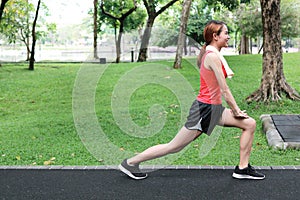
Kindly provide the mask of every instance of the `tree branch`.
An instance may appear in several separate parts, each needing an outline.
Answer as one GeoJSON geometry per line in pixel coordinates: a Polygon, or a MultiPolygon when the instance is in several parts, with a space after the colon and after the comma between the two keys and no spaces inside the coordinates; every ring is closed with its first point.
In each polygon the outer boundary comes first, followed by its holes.
{"type": "Polygon", "coordinates": [[[107,16],[116,20],[118,19],[118,18],[112,15],[104,10],[104,2],[103,4],[104,0],[102,0],[100,6],[100,8],[103,14],[107,16]]]}
{"type": "Polygon", "coordinates": [[[1,1],[0,10],[0,24],[1,22],[2,16],[5,6],[5,4],[10,0],[3,0],[1,1]]]}
{"type": "Polygon", "coordinates": [[[134,4],[134,7],[129,10],[124,14],[122,14],[122,17],[121,15],[120,20],[124,20],[126,18],[133,12],[137,9],[137,4],[136,0],[133,0],[134,4]]]}
{"type": "Polygon", "coordinates": [[[156,11],[156,15],[159,15],[171,6],[176,2],[179,0],[173,0],[171,1],[164,6],[157,12],[156,11]]]}
{"type": "Polygon", "coordinates": [[[29,45],[26,41],[26,37],[24,35],[23,30],[25,30],[21,28],[20,32],[21,36],[21,39],[20,40],[24,43],[26,47],[28,52],[31,53],[31,51],[29,45]]]}
{"type": "Polygon", "coordinates": [[[100,7],[103,14],[107,15],[109,17],[114,19],[115,20],[119,20],[119,21],[123,20],[129,15],[137,9],[137,4],[136,0],[133,0],[134,4],[134,7],[129,10],[125,13],[120,16],[122,17],[118,17],[114,16],[111,14],[105,11],[104,6],[104,1],[102,0],[101,3],[100,7]]]}
{"type": "Polygon", "coordinates": [[[150,7],[147,0],[143,0],[143,2],[146,8],[146,10],[149,16],[150,12],[150,7]]]}
{"type": "Polygon", "coordinates": [[[154,3],[152,2],[149,4],[147,0],[143,0],[143,2],[146,8],[148,15],[148,16],[153,14],[156,17],[162,13],[168,8],[174,4],[174,3],[178,1],[179,0],[173,0],[168,3],[164,6],[158,11],[156,12],[154,8],[153,12],[150,8],[151,5],[152,7],[154,3]]]}

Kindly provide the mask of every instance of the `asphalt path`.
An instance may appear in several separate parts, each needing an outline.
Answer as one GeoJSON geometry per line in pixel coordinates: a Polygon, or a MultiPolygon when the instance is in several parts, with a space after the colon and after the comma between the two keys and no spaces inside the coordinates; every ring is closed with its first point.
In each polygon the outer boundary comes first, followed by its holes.
{"type": "Polygon", "coordinates": [[[126,199],[135,199],[139,200],[148,199],[212,199],[235,199],[239,200],[252,199],[268,199],[272,200],[283,199],[287,200],[292,199],[300,199],[300,169],[281,169],[259,170],[266,175],[266,180],[238,180],[231,177],[232,170],[226,169],[167,169],[157,170],[150,173],[148,178],[143,180],[132,180],[119,171],[114,169],[100,170],[64,170],[10,169],[4,169],[0,171],[0,200],[27,199],[81,199],[85,200],[90,199],[126,199]]]}

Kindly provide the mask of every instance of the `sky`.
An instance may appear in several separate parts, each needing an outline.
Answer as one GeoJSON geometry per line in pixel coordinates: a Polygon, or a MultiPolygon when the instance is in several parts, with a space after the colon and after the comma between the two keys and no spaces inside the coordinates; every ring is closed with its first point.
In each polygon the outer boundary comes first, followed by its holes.
{"type": "Polygon", "coordinates": [[[65,1],[57,0],[43,0],[44,4],[45,3],[48,8],[51,15],[48,19],[55,23],[59,26],[74,24],[80,24],[83,18],[87,17],[88,16],[88,12],[90,8],[93,8],[93,1],[91,0],[63,0],[65,1]]]}

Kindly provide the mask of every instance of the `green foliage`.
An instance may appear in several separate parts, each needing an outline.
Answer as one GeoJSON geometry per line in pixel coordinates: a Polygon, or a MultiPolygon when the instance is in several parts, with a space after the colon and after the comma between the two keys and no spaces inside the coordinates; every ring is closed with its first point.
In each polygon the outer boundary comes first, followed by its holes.
{"type": "Polygon", "coordinates": [[[238,30],[240,30],[243,34],[248,36],[252,38],[254,38],[258,36],[262,36],[262,21],[260,4],[258,0],[255,0],[248,4],[243,3],[239,6],[236,11],[236,19],[238,26],[238,30]]]}
{"type": "Polygon", "coordinates": [[[282,37],[284,38],[288,38],[299,37],[300,35],[300,17],[299,13],[300,5],[300,1],[298,0],[291,1],[283,0],[281,4],[281,19],[282,37]]]}
{"type": "Polygon", "coordinates": [[[138,7],[135,12],[130,15],[130,16],[125,19],[124,24],[124,28],[125,32],[129,32],[138,28],[140,28],[144,25],[144,21],[146,17],[146,12],[142,9],[139,7],[138,7]]]}
{"type": "Polygon", "coordinates": [[[203,32],[204,28],[208,21],[212,20],[213,16],[212,11],[205,3],[197,3],[199,4],[193,3],[192,5],[192,9],[191,14],[189,20],[187,34],[190,37],[198,43],[202,44],[203,42],[204,44],[203,32]]]}
{"type": "MultiPolygon", "coordinates": [[[[201,45],[204,41],[202,33],[205,26],[207,22],[213,19],[221,20],[227,23],[230,32],[235,32],[238,27],[236,26],[236,22],[233,18],[232,12],[240,5],[239,1],[234,0],[230,1],[225,1],[211,0],[203,1],[199,0],[197,1],[193,1],[192,4],[187,29],[187,36],[191,39],[188,44],[198,47],[199,42],[201,45]]],[[[155,44],[160,46],[165,47],[169,45],[176,45],[177,41],[177,38],[175,33],[178,32],[180,23],[181,12],[180,11],[182,6],[178,5],[174,6],[168,11],[160,18],[160,23],[162,24],[163,30],[157,32],[154,36],[161,35],[161,37],[154,37],[155,44]],[[170,15],[173,16],[170,19],[170,15]]],[[[240,2],[248,2],[248,0],[240,2]]]]}
{"type": "Polygon", "coordinates": [[[178,38],[178,30],[175,30],[170,27],[166,26],[161,27],[162,26],[157,27],[154,27],[152,31],[152,35],[151,40],[153,45],[165,48],[165,47],[178,45],[177,44],[178,38]]]}
{"type": "Polygon", "coordinates": [[[2,22],[0,25],[1,33],[6,36],[9,42],[10,43],[14,43],[18,40],[29,37],[31,33],[30,34],[29,23],[29,19],[33,18],[35,16],[33,16],[35,9],[33,4],[29,3],[29,4],[24,0],[10,0],[6,5],[3,16],[2,22]]]}
{"type": "MultiPolygon", "coordinates": [[[[7,38],[9,43],[16,43],[17,41],[21,41],[25,43],[27,38],[31,37],[31,29],[35,14],[35,6],[31,3],[29,3],[25,0],[10,0],[6,5],[3,16],[2,21],[0,25],[0,33],[7,38]]],[[[40,11],[41,10],[43,14],[40,12],[37,25],[36,26],[36,33],[37,39],[45,38],[46,34],[53,33],[56,31],[56,25],[53,23],[47,23],[44,17],[49,16],[49,12],[47,6],[42,2],[40,11]]]]}
{"type": "Polygon", "coordinates": [[[159,15],[157,21],[156,19],[156,24],[153,29],[152,32],[151,40],[154,45],[161,47],[173,46],[177,45],[178,38],[178,34],[180,23],[182,6],[181,2],[177,2],[179,3],[176,3],[171,7],[166,10],[161,14],[159,15]]]}
{"type": "MultiPolygon", "coordinates": [[[[111,28],[117,29],[120,25],[119,21],[115,19],[119,18],[123,15],[128,11],[134,7],[134,1],[132,0],[121,1],[117,0],[114,0],[110,1],[102,1],[104,10],[112,16],[114,16],[114,18],[110,17],[109,17],[103,13],[101,9],[99,9],[99,20],[100,24],[99,25],[100,31],[105,31],[105,26],[102,25],[104,24],[111,28]]],[[[126,18],[124,22],[124,30],[125,32],[129,32],[132,30],[134,30],[142,25],[145,19],[146,15],[145,11],[139,7],[138,7],[135,12],[134,12],[127,17],[126,18]]]]}
{"type": "Polygon", "coordinates": [[[208,5],[213,7],[215,11],[216,10],[220,10],[220,9],[222,5],[224,6],[230,10],[232,10],[238,7],[239,3],[239,1],[237,0],[206,0],[206,1],[208,5]]]}
{"type": "MultiPolygon", "coordinates": [[[[238,25],[238,29],[244,34],[252,38],[254,38],[258,36],[262,36],[262,26],[261,11],[260,4],[259,0],[252,0],[251,2],[246,4],[242,3],[236,10],[236,16],[235,20],[238,25]]],[[[289,0],[282,0],[281,3],[281,29],[283,38],[289,38],[296,37],[300,35],[300,17],[298,11],[300,6],[300,2],[296,0],[287,1],[289,0]]]]}
{"type": "MultiPolygon", "coordinates": [[[[153,31],[153,36],[151,39],[155,45],[163,47],[174,45],[176,46],[177,44],[178,33],[180,24],[181,12],[181,5],[176,4],[164,13],[162,15],[159,19],[159,24],[161,24],[161,28],[153,31]]],[[[201,1],[193,1],[191,7],[190,14],[188,22],[186,35],[189,37],[189,44],[197,47],[199,43],[203,43],[204,41],[202,33],[205,26],[208,21],[212,19],[213,14],[212,13],[212,9],[209,8],[205,2],[201,1]]]]}
{"type": "MultiPolygon", "coordinates": [[[[205,25],[209,20],[214,19],[221,20],[227,23],[230,32],[235,34],[235,38],[239,34],[243,34],[251,38],[256,38],[262,35],[262,27],[261,12],[259,0],[250,1],[250,0],[239,1],[235,0],[228,1],[210,0],[205,1],[195,0],[192,4],[187,29],[187,36],[195,41],[190,41],[189,45],[203,44],[203,38],[202,33],[205,25]]],[[[160,27],[160,29],[153,30],[153,34],[151,40],[154,45],[164,47],[178,44],[177,43],[177,37],[179,29],[182,5],[178,2],[161,14],[156,22],[155,27],[160,27]]],[[[282,0],[281,6],[282,32],[282,38],[289,38],[296,37],[300,34],[299,26],[300,20],[298,15],[299,5],[299,0],[282,0]]],[[[127,24],[133,24],[127,31],[134,30],[137,26],[133,23],[142,19],[138,17],[133,19],[129,18],[127,24]]],[[[167,1],[155,1],[154,6],[155,9],[167,1]]],[[[106,23],[111,25],[111,27],[119,25],[113,20],[106,23]]],[[[116,8],[108,8],[108,10],[116,10],[116,8]]],[[[141,16],[138,12],[136,12],[137,16],[141,16]]],[[[105,22],[104,18],[101,22],[105,22]]],[[[145,11],[140,11],[144,14],[145,11]]],[[[118,6],[116,3],[114,7],[118,6]]]]}

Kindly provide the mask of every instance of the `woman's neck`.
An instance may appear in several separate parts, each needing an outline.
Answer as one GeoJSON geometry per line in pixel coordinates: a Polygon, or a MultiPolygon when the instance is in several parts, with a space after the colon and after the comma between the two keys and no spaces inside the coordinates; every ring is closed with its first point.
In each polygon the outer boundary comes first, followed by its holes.
{"type": "Polygon", "coordinates": [[[220,47],[214,43],[210,43],[212,44],[208,44],[214,47],[219,51],[221,51],[221,47],[220,47]]]}

